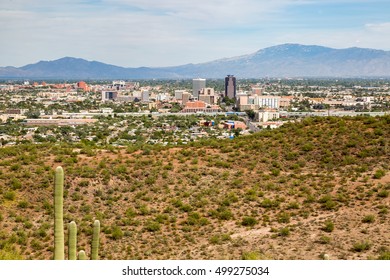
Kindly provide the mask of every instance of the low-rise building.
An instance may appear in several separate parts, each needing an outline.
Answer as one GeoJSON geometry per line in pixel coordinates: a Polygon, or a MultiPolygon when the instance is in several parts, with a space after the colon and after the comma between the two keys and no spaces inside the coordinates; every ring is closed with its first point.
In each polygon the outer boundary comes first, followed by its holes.
{"type": "Polygon", "coordinates": [[[280,118],[280,112],[275,109],[263,109],[265,110],[261,110],[255,115],[258,115],[254,118],[260,122],[267,122],[270,120],[275,120],[280,118]]]}
{"type": "Polygon", "coordinates": [[[182,113],[211,113],[218,112],[220,111],[220,107],[217,105],[210,105],[205,103],[204,101],[199,100],[197,101],[188,101],[182,111],[182,113]]]}
{"type": "Polygon", "coordinates": [[[58,126],[66,126],[81,125],[94,123],[98,120],[96,119],[86,119],[88,118],[82,119],[45,119],[42,118],[38,119],[25,119],[25,124],[29,126],[49,126],[53,125],[58,126]]]}

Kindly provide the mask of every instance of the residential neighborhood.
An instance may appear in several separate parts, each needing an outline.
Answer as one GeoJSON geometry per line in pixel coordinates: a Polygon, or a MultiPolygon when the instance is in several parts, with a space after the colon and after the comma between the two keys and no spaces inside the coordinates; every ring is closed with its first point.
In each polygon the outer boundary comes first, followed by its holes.
{"type": "Polygon", "coordinates": [[[0,145],[12,145],[28,141],[35,143],[60,140],[75,142],[86,141],[99,145],[112,144],[122,146],[141,143],[171,145],[184,144],[202,138],[232,138],[264,129],[276,128],[288,121],[295,121],[308,116],[340,116],[366,114],[375,116],[388,114],[390,109],[390,89],[389,82],[385,80],[300,80],[284,79],[238,80],[232,75],[228,75],[225,80],[214,80],[198,79],[179,81],[126,81],[122,80],[104,81],[80,81],[61,83],[46,81],[3,81],[0,85],[0,145]]]}

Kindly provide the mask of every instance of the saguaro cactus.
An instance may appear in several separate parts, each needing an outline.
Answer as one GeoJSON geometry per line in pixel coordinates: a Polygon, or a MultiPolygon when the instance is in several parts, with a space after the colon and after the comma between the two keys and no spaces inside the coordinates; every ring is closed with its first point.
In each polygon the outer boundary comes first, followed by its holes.
{"type": "Polygon", "coordinates": [[[92,247],[91,254],[91,259],[94,260],[98,260],[99,239],[100,226],[100,222],[99,220],[95,220],[94,222],[93,229],[92,247]]]}
{"type": "Polygon", "coordinates": [[[54,214],[55,218],[54,227],[54,260],[64,260],[64,237],[63,214],[63,193],[64,175],[62,167],[58,166],[55,171],[55,179],[54,202],[54,214]]]}
{"type": "MultiPolygon", "coordinates": [[[[54,214],[55,218],[54,225],[54,260],[64,260],[64,236],[63,213],[63,197],[64,175],[63,169],[59,165],[55,171],[54,205],[54,214]]],[[[77,224],[73,221],[69,223],[68,231],[69,235],[68,252],[68,260],[76,260],[77,242],[77,224]]],[[[100,224],[100,220],[95,220],[93,227],[93,234],[91,255],[91,259],[96,260],[98,259],[99,240],[100,224]]],[[[86,260],[87,258],[84,250],[79,250],[79,260],[86,260]]]]}
{"type": "Polygon", "coordinates": [[[77,242],[77,226],[75,222],[73,221],[72,220],[69,224],[68,231],[69,235],[68,246],[68,259],[71,260],[76,260],[77,258],[77,252],[76,248],[77,242]]]}

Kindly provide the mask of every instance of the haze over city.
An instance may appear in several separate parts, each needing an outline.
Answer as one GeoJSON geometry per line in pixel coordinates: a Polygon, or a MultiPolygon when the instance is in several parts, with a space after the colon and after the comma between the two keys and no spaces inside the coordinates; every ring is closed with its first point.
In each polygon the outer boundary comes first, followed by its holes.
{"type": "Polygon", "coordinates": [[[0,66],[21,66],[41,60],[53,60],[66,56],[78,57],[128,67],[137,67],[141,66],[158,67],[202,62],[254,52],[262,48],[285,43],[314,44],[337,48],[358,47],[390,50],[390,23],[388,17],[390,3],[385,0],[366,1],[334,0],[289,0],[265,1],[259,0],[223,1],[218,0],[196,1],[178,1],[174,0],[160,1],[119,0],[109,1],[96,1],[62,0],[53,2],[45,0],[30,1],[22,0],[0,2],[0,34],[2,41],[0,48],[0,66]]]}

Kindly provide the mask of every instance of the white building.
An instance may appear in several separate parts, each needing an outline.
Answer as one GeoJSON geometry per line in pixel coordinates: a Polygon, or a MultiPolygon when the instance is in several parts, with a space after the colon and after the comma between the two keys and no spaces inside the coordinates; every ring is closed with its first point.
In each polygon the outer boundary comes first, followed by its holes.
{"type": "Polygon", "coordinates": [[[275,120],[280,118],[280,113],[278,111],[274,110],[262,110],[258,112],[257,118],[259,122],[268,122],[270,120],[275,120]]]}
{"type": "Polygon", "coordinates": [[[183,93],[187,93],[186,92],[185,90],[175,90],[175,94],[174,96],[176,100],[182,100],[183,93]]]}
{"type": "Polygon", "coordinates": [[[279,107],[280,100],[280,96],[263,95],[261,96],[254,96],[254,104],[259,106],[261,108],[271,108],[278,109],[279,107]]]}

